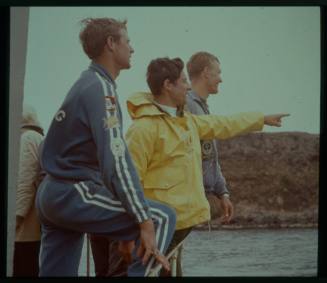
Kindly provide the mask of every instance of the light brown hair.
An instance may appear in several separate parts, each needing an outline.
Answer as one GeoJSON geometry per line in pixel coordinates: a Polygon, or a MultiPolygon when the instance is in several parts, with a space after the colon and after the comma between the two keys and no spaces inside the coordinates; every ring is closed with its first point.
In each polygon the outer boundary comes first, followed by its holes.
{"type": "Polygon", "coordinates": [[[217,57],[207,52],[202,51],[194,54],[191,57],[187,63],[187,70],[190,81],[191,80],[198,77],[204,69],[206,67],[210,67],[212,63],[212,62],[216,61],[220,63],[217,57]]]}
{"type": "Polygon", "coordinates": [[[84,26],[79,35],[79,38],[82,45],[84,51],[91,60],[97,58],[102,53],[108,37],[112,36],[115,41],[119,40],[121,35],[120,33],[121,29],[126,29],[127,20],[121,21],[116,20],[111,18],[86,18],[81,21],[81,24],[84,26]]]}

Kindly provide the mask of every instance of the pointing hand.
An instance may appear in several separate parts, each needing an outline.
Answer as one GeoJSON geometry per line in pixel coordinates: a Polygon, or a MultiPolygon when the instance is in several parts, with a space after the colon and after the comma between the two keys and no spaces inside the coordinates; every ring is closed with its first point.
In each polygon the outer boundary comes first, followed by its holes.
{"type": "Polygon", "coordinates": [[[272,126],[281,127],[282,118],[285,117],[290,116],[290,114],[284,113],[280,113],[282,114],[265,115],[264,118],[264,124],[267,125],[272,126]]]}

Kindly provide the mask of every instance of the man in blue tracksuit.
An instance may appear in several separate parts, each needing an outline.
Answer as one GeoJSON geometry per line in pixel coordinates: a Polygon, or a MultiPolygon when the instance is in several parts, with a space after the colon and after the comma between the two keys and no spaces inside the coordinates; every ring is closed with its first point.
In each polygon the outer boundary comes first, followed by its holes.
{"type": "Polygon", "coordinates": [[[121,112],[117,97],[115,80],[121,70],[130,68],[130,57],[134,50],[130,46],[125,23],[108,18],[83,19],[84,28],[79,35],[84,51],[92,61],[90,66],[73,85],[53,120],[44,141],[41,157],[41,164],[47,175],[39,187],[36,199],[36,205],[42,226],[42,232],[40,256],[40,276],[77,276],[84,237],[84,233],[102,235],[120,241],[120,249],[129,263],[128,276],[146,276],[156,259],[169,270],[168,262],[163,255],[168,247],[175,229],[175,212],[165,205],[145,199],[138,177],[122,135],[121,126],[121,112]]]}

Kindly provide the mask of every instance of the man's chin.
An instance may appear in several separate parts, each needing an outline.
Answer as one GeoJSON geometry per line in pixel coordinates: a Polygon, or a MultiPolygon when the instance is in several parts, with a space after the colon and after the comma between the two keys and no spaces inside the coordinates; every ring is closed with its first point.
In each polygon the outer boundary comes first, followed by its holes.
{"type": "Polygon", "coordinates": [[[131,66],[130,62],[126,63],[122,68],[123,69],[130,69],[131,67],[131,66]]]}

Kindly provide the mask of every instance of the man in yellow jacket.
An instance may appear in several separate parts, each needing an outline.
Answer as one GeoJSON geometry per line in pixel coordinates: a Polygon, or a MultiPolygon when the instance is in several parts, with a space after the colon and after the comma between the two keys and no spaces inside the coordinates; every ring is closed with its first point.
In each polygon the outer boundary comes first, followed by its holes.
{"type": "Polygon", "coordinates": [[[177,217],[176,230],[168,252],[184,238],[194,226],[210,219],[210,209],[203,186],[201,152],[200,139],[227,139],[237,135],[254,131],[262,130],[264,124],[272,126],[281,126],[281,118],[289,114],[264,115],[258,112],[250,112],[229,116],[206,115],[196,116],[182,110],[186,102],[186,95],[189,85],[183,70],[184,65],[181,59],[159,58],[151,61],[147,70],[147,82],[152,93],[137,93],[128,99],[127,104],[129,113],[133,120],[133,124],[128,130],[126,137],[127,143],[146,195],[149,198],[167,204],[176,210],[177,217]]]}
{"type": "Polygon", "coordinates": [[[186,102],[186,95],[189,85],[183,71],[184,65],[181,59],[158,58],[150,62],[147,71],[147,80],[151,93],[137,93],[130,97],[127,102],[128,110],[133,122],[126,135],[126,142],[137,170],[146,196],[151,199],[164,203],[175,209],[177,215],[176,230],[167,252],[171,251],[178,243],[184,239],[195,225],[208,221],[210,217],[210,209],[203,186],[201,152],[200,139],[227,139],[237,135],[263,129],[264,124],[274,126],[281,126],[281,118],[289,114],[264,115],[258,112],[250,112],[229,116],[205,115],[197,116],[182,110],[186,102]]]}

